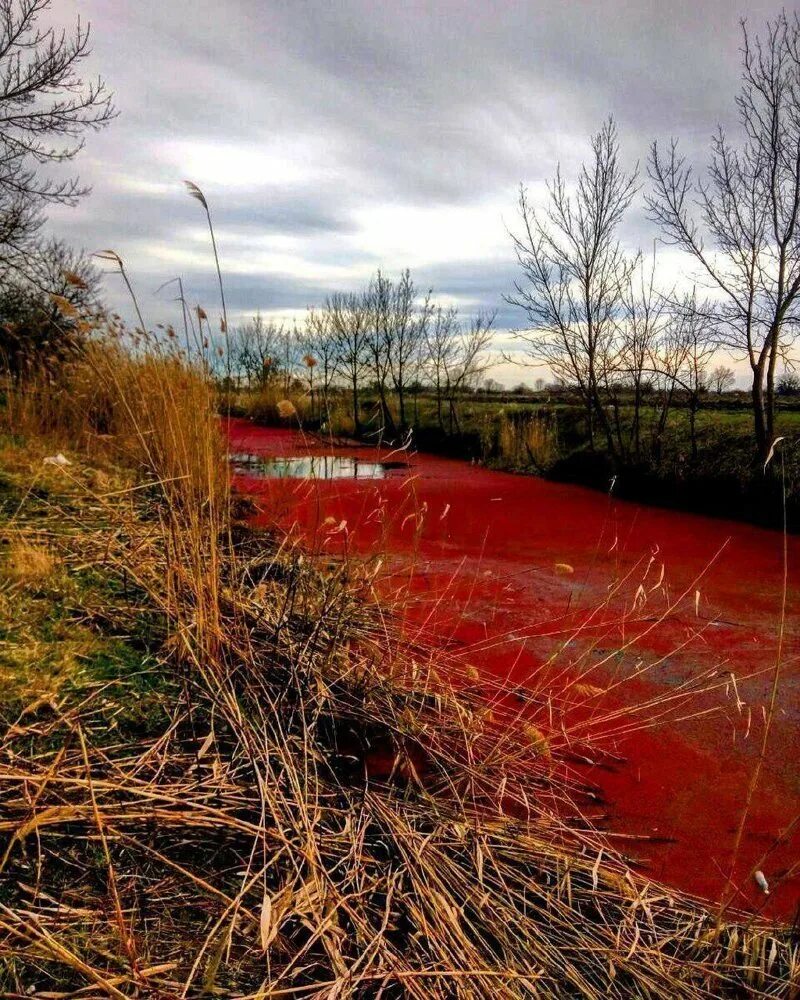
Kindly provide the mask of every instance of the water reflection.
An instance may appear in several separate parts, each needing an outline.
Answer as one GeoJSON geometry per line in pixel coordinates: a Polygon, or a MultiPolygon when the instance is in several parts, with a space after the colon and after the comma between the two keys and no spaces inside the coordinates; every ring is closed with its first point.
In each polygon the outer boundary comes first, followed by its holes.
{"type": "Polygon", "coordinates": [[[407,463],[398,461],[380,462],[366,460],[357,457],[328,455],[275,457],[244,453],[230,455],[233,471],[253,476],[273,478],[352,479],[382,479],[390,470],[407,468],[407,463]]]}

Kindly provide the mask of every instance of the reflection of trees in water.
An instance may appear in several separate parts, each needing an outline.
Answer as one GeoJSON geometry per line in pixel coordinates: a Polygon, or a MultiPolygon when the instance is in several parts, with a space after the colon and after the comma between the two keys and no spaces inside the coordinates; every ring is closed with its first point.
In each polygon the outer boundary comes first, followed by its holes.
{"type": "Polygon", "coordinates": [[[389,470],[407,468],[407,463],[398,461],[380,462],[349,456],[324,455],[320,456],[292,456],[280,458],[270,458],[259,455],[243,453],[230,455],[230,461],[235,471],[270,478],[350,479],[382,479],[389,470]]]}

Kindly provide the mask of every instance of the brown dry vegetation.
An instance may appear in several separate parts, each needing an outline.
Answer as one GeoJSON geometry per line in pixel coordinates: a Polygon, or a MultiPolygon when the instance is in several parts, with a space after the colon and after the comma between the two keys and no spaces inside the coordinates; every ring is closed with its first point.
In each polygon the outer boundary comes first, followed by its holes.
{"type": "Polygon", "coordinates": [[[50,578],[55,570],[55,563],[52,555],[46,548],[38,546],[22,536],[10,543],[5,562],[2,568],[2,572],[13,581],[27,583],[44,581],[50,578]]]}
{"type": "Polygon", "coordinates": [[[20,686],[2,702],[6,724],[0,754],[0,988],[4,995],[150,997],[788,997],[797,997],[800,965],[793,935],[744,918],[720,921],[698,902],[640,879],[596,830],[576,831],[559,817],[582,790],[554,767],[554,735],[539,728],[515,731],[485,711],[484,695],[466,684],[453,685],[432,651],[404,646],[388,610],[373,602],[370,567],[352,564],[319,569],[290,544],[254,534],[238,521],[207,371],[145,338],[130,350],[115,332],[59,374],[7,385],[4,529],[11,543],[1,582],[4,671],[20,686]],[[18,684],[31,642],[55,649],[51,686],[18,684]],[[109,635],[134,658],[110,681],[86,670],[109,635]],[[65,612],[56,634],[45,623],[55,601],[65,612]],[[377,750],[390,762],[382,778],[368,773],[377,750]],[[70,466],[42,466],[42,457],[67,452],[70,466]],[[14,607],[28,617],[27,631],[10,627],[14,607]],[[133,683],[141,674],[149,679],[146,697],[133,683]],[[151,710],[129,715],[133,697],[151,710]]]}

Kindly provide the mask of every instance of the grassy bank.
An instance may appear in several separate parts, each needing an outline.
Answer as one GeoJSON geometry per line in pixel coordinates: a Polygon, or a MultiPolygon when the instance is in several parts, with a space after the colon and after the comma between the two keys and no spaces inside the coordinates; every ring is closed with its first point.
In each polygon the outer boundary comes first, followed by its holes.
{"type": "Polygon", "coordinates": [[[797,993],[797,955],[792,933],[708,911],[702,904],[643,880],[600,832],[566,822],[580,810],[580,790],[564,765],[581,746],[556,724],[546,704],[528,727],[513,726],[489,679],[460,674],[440,651],[406,647],[389,608],[375,604],[371,565],[312,565],[291,541],[253,533],[229,487],[211,387],[202,370],[156,348],[132,355],[114,343],[98,346],[51,381],[10,384],[4,402],[2,509],[2,673],[0,991],[6,996],[220,997],[790,997],[797,993]]]}
{"type": "MultiPolygon", "coordinates": [[[[663,427],[657,425],[657,412],[646,413],[639,427],[639,446],[634,448],[633,408],[621,406],[620,414],[626,457],[614,456],[598,433],[593,448],[589,443],[585,411],[568,391],[551,391],[538,394],[469,394],[442,408],[429,393],[421,391],[408,406],[414,445],[421,450],[478,462],[502,470],[536,475],[606,491],[612,488],[616,496],[640,502],[742,520],[774,528],[783,527],[783,496],[785,490],[789,531],[800,530],[800,407],[795,399],[784,400],[778,408],[776,430],[783,440],[777,450],[777,459],[766,472],[753,466],[753,429],[746,393],[710,394],[695,414],[678,399],[663,427]]],[[[232,400],[232,413],[266,424],[302,425],[309,429],[323,429],[344,437],[355,433],[344,397],[334,393],[325,409],[303,392],[276,391],[236,394],[232,400]],[[277,408],[284,399],[283,416],[277,408]]],[[[380,440],[382,423],[378,400],[365,393],[362,400],[360,437],[370,441],[380,440]]]]}
{"type": "MultiPolygon", "coordinates": [[[[462,406],[460,435],[443,434],[432,421],[423,419],[415,433],[418,447],[477,459],[489,466],[612,491],[616,496],[645,503],[738,519],[775,528],[783,526],[782,496],[785,488],[790,530],[800,530],[800,410],[788,407],[778,411],[777,432],[784,440],[768,473],[753,468],[751,416],[738,400],[712,402],[696,414],[692,430],[690,410],[675,407],[656,447],[648,439],[648,426],[642,427],[642,449],[619,460],[597,436],[594,448],[589,447],[584,410],[568,399],[543,402],[494,402],[487,400],[462,406]]],[[[631,411],[622,410],[621,418],[629,434],[631,411]]]]}

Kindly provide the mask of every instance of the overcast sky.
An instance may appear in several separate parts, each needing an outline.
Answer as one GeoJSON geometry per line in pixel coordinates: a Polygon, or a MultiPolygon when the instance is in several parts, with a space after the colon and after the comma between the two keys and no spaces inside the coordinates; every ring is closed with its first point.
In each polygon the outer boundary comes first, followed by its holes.
{"type": "MultiPolygon", "coordinates": [[[[688,153],[702,163],[716,123],[732,124],[739,75],[740,16],[758,28],[780,8],[775,3],[729,0],[546,0],[542,2],[277,2],[273,0],[55,0],[53,15],[66,22],[78,15],[93,28],[92,71],[101,73],[115,92],[120,115],[101,135],[90,136],[76,167],[94,191],[77,209],[53,212],[50,229],[86,250],[113,248],[123,257],[141,297],[148,325],[176,319],[168,290],[155,297],[156,286],[180,273],[191,301],[218,312],[218,295],[207,230],[199,205],[182,190],[183,177],[203,187],[214,214],[230,312],[238,317],[259,311],[291,319],[333,291],[359,287],[378,266],[392,273],[409,266],[418,283],[468,312],[497,308],[500,331],[524,324],[523,315],[503,304],[516,273],[507,227],[514,225],[518,184],[524,181],[536,198],[560,161],[568,176],[586,156],[588,136],[612,113],[618,122],[626,162],[645,161],[650,140],[680,136],[688,153]]],[[[651,248],[657,234],[638,206],[625,226],[624,242],[651,248]]],[[[496,373],[508,384],[536,375],[501,366],[496,373]]],[[[118,284],[108,279],[108,299],[122,307],[118,284]]],[[[664,271],[677,274],[681,262],[663,253],[664,271]]]]}

